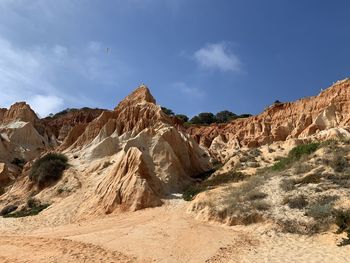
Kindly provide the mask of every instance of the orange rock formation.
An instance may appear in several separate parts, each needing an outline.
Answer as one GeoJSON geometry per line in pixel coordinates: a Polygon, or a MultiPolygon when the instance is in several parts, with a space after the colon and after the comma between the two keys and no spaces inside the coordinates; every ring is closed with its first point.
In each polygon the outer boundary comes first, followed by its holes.
{"type": "Polygon", "coordinates": [[[217,152],[226,147],[240,147],[244,146],[251,147],[255,147],[277,141],[284,141],[288,139],[297,138],[302,139],[324,130],[336,127],[342,127],[346,128],[350,122],[350,80],[346,79],[336,83],[331,87],[323,91],[317,96],[304,98],[293,102],[275,104],[268,107],[265,111],[258,115],[243,119],[237,119],[227,124],[213,124],[209,126],[194,126],[187,129],[187,132],[200,144],[217,152]]]}

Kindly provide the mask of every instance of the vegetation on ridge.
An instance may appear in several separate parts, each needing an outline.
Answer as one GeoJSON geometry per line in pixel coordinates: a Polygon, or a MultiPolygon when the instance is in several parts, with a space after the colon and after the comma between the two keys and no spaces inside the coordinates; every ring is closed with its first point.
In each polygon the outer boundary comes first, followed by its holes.
{"type": "Polygon", "coordinates": [[[204,125],[208,125],[214,123],[227,123],[233,120],[240,118],[246,118],[252,116],[251,114],[244,114],[238,115],[234,113],[227,110],[224,110],[219,112],[214,115],[213,113],[207,112],[203,112],[189,119],[189,117],[183,114],[175,114],[172,110],[165,107],[161,107],[162,111],[166,114],[170,116],[174,116],[181,120],[185,123],[189,125],[194,124],[204,125]]]}
{"type": "Polygon", "coordinates": [[[104,109],[94,108],[84,107],[82,108],[67,108],[55,114],[51,113],[49,114],[47,118],[56,118],[72,112],[83,111],[101,110],[105,110],[104,109]]]}

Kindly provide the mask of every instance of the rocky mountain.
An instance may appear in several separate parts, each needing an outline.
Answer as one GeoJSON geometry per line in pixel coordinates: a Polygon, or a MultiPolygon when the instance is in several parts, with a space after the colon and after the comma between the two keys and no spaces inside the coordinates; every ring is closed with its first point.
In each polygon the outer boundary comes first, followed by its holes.
{"type": "MultiPolygon", "coordinates": [[[[278,238],[278,243],[267,249],[265,255],[296,238],[292,245],[303,239],[299,250],[313,242],[308,251],[325,244],[320,250],[334,246],[341,236],[334,236],[336,224],[349,216],[350,173],[349,92],[350,79],[336,83],[315,97],[304,98],[291,103],[276,103],[257,116],[235,120],[229,123],[186,127],[177,119],[164,113],[146,86],[140,86],[111,110],[87,109],[65,111],[45,119],[39,119],[26,103],[16,103],[9,109],[0,109],[0,202],[1,228],[6,238],[2,242],[8,246],[21,242],[32,245],[35,240],[40,240],[36,254],[41,255],[45,244],[51,241],[48,252],[65,240],[80,238],[84,242],[120,249],[131,255],[132,250],[144,261],[170,259],[176,262],[192,261],[188,254],[199,254],[198,262],[227,262],[233,258],[237,259],[237,247],[247,247],[254,252],[253,242],[262,247],[278,238]],[[172,250],[165,254],[154,255],[154,251],[164,244],[172,250]],[[217,224],[242,225],[236,228],[222,227],[217,224]],[[321,234],[322,242],[316,242],[315,235],[321,234]],[[206,239],[198,238],[198,233],[205,233],[206,239]],[[201,257],[208,249],[212,250],[207,256],[201,257]],[[183,257],[177,257],[178,251],[183,251],[183,257]],[[343,139],[320,142],[332,138],[343,139]],[[56,170],[64,171],[56,177],[56,170]],[[326,243],[325,235],[332,236],[326,243]]],[[[74,259],[81,251],[71,251],[72,244],[61,247],[63,259],[69,250],[74,259]]],[[[95,261],[106,257],[105,251],[101,253],[95,261]]],[[[346,263],[348,251],[336,250],[342,252],[346,263]]],[[[13,258],[12,249],[6,257],[13,258]]]]}
{"type": "Polygon", "coordinates": [[[348,129],[349,120],[350,94],[349,90],[350,80],[346,79],[337,83],[317,96],[306,98],[290,103],[277,103],[269,107],[261,114],[244,119],[238,119],[226,124],[215,124],[208,126],[195,126],[185,129],[176,119],[165,114],[155,100],[146,86],[140,86],[116,106],[114,110],[86,109],[68,112],[49,118],[39,119],[26,103],[16,103],[9,110],[1,109],[0,132],[1,136],[0,147],[0,158],[5,185],[9,185],[5,194],[1,196],[0,203],[4,204],[15,199],[18,205],[32,195],[55,205],[51,207],[57,212],[60,206],[68,205],[67,201],[74,197],[74,205],[70,204],[72,217],[80,218],[90,214],[110,213],[116,210],[134,210],[160,205],[167,196],[180,192],[198,176],[212,168],[212,158],[225,162],[232,159],[224,168],[228,170],[238,157],[234,154],[238,149],[255,147],[281,141],[288,141],[295,144],[312,139],[326,139],[332,137],[350,137],[348,129]],[[56,151],[64,154],[68,157],[70,166],[65,172],[63,178],[56,184],[46,189],[37,189],[30,181],[27,176],[32,164],[32,160],[49,151],[56,151]],[[27,162],[22,171],[13,160],[27,162]]]}
{"type": "Polygon", "coordinates": [[[68,135],[61,148],[65,153],[74,155],[89,161],[110,156],[115,156],[116,160],[106,178],[98,184],[96,191],[99,201],[107,212],[113,211],[117,205],[121,204],[124,208],[133,210],[161,204],[161,197],[173,192],[179,191],[184,186],[189,183],[192,177],[211,169],[210,158],[206,151],[198,146],[191,138],[174,127],[171,118],[164,114],[159,105],[155,105],[155,101],[146,86],[141,86],[128,96],[112,111],[106,111],[90,123],[84,130],[80,129],[81,134],[75,129],[68,135]]]}
{"type": "Polygon", "coordinates": [[[231,150],[243,147],[256,147],[278,141],[293,140],[297,139],[301,140],[314,136],[325,136],[331,135],[336,136],[349,135],[348,127],[350,122],[349,108],[350,110],[350,78],[337,82],[329,88],[323,91],[317,96],[300,99],[294,102],[278,103],[272,105],[268,107],[260,114],[247,118],[241,119],[237,119],[227,124],[213,124],[209,126],[192,126],[186,130],[199,144],[208,148],[213,155],[219,158],[224,159],[230,155],[231,150]],[[337,129],[326,134],[321,132],[337,127],[337,129]]]}
{"type": "Polygon", "coordinates": [[[4,108],[0,110],[0,122],[4,124],[7,123],[14,121],[18,121],[29,122],[33,124],[34,124],[34,122],[38,120],[38,117],[30,107],[29,105],[24,102],[20,102],[13,104],[8,110],[4,108]]]}
{"type": "Polygon", "coordinates": [[[46,151],[52,150],[60,144],[60,140],[64,139],[70,129],[77,125],[85,125],[99,115],[103,110],[95,109],[91,109],[79,110],[56,116],[52,118],[39,119],[29,105],[24,102],[19,102],[14,104],[8,109],[0,109],[0,163],[8,170],[7,174],[14,178],[18,175],[18,163],[23,164],[34,159],[46,151]]]}
{"type": "Polygon", "coordinates": [[[0,161],[7,163],[9,163],[15,158],[27,160],[32,160],[45,149],[49,147],[52,142],[51,140],[45,132],[40,133],[38,127],[40,127],[40,121],[29,105],[24,102],[14,103],[9,109],[0,109],[0,161]]]}
{"type": "MultiPolygon", "coordinates": [[[[150,93],[146,86],[141,86],[121,101],[113,111],[103,110],[98,117],[91,120],[93,113],[86,115],[80,112],[72,114],[73,118],[35,120],[38,124],[34,125],[30,122],[15,120],[16,124],[30,125],[32,131],[36,135],[28,134],[26,138],[31,147],[37,147],[36,139],[47,139],[49,133],[58,145],[54,147],[44,141],[41,153],[54,150],[64,153],[68,157],[71,167],[66,170],[62,179],[54,186],[41,190],[31,183],[27,176],[32,163],[27,164],[22,173],[0,200],[5,203],[9,200],[17,200],[18,206],[31,195],[51,203],[59,197],[64,199],[57,203],[57,207],[64,205],[65,201],[73,196],[75,201],[72,216],[80,218],[89,214],[110,213],[117,209],[132,210],[161,205],[162,199],[170,194],[179,192],[197,176],[211,169],[211,159],[205,148],[200,147],[192,138],[177,128],[177,123],[163,112],[150,93]],[[43,131],[44,137],[33,127],[44,127],[43,131]],[[56,135],[63,139],[63,143],[56,139],[56,135]],[[69,130],[65,136],[62,130],[69,130]],[[69,129],[63,128],[66,123],[69,129]]],[[[24,141],[17,144],[24,145],[24,141]]]]}

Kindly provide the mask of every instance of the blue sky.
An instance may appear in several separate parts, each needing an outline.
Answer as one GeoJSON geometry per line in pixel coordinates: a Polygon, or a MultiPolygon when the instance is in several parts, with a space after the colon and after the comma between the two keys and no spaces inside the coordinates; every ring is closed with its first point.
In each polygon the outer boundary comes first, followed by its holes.
{"type": "Polygon", "coordinates": [[[137,86],[143,83],[149,86],[158,103],[189,116],[205,111],[214,112],[227,109],[237,113],[258,113],[275,100],[290,101],[306,96],[315,95],[335,81],[350,76],[350,2],[346,0],[329,1],[321,0],[104,0],[0,0],[0,107],[7,107],[16,101],[27,101],[42,116],[69,107],[99,107],[111,109],[137,86]]]}

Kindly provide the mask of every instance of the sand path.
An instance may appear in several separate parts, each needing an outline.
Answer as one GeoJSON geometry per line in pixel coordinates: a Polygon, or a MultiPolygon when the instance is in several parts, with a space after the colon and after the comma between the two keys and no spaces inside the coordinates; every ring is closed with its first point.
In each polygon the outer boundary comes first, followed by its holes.
{"type": "Polygon", "coordinates": [[[126,256],[121,253],[104,249],[98,246],[86,243],[73,241],[65,239],[51,238],[18,236],[0,236],[0,262],[7,263],[17,262],[73,262],[136,262],[136,259],[128,256],[126,256]]]}
{"type": "MultiPolygon", "coordinates": [[[[346,262],[350,253],[350,247],[337,247],[334,235],[329,234],[313,238],[303,236],[280,234],[267,230],[266,225],[230,227],[206,223],[198,221],[185,212],[187,203],[179,200],[175,200],[162,207],[147,209],[131,213],[126,213],[92,221],[65,225],[54,227],[38,227],[34,229],[26,227],[25,221],[17,221],[13,219],[0,219],[0,226],[3,220],[14,220],[6,223],[8,230],[0,232],[0,262],[143,262],[238,262],[346,262]]],[[[32,221],[34,217],[27,219],[32,221]]]]}

